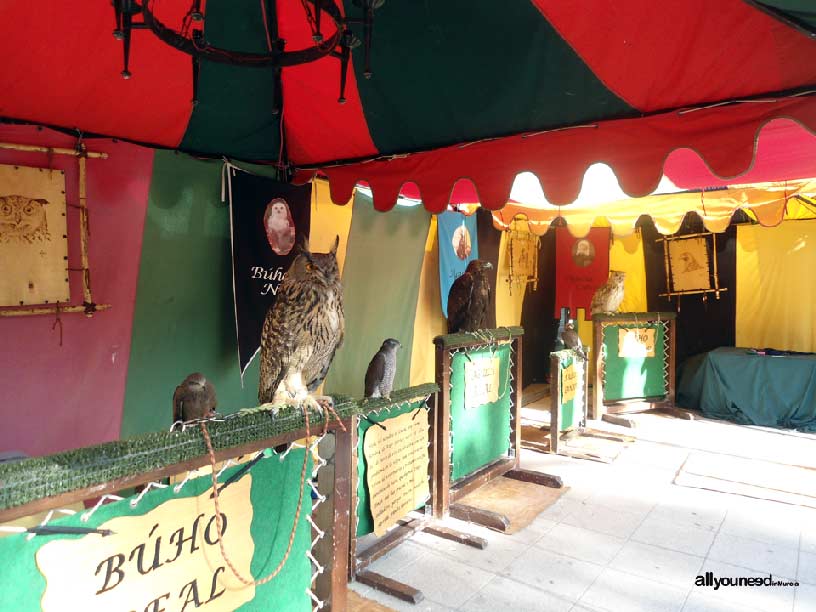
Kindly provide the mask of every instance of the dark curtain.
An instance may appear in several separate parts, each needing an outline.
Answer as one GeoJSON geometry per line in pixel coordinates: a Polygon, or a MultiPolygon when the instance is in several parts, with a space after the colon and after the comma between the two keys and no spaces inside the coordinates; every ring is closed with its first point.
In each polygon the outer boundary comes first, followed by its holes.
{"type": "MultiPolygon", "coordinates": [[[[641,229],[645,262],[647,297],[649,311],[678,311],[676,359],[678,367],[689,357],[722,346],[735,346],[736,226],[732,224],[725,232],[716,236],[719,285],[729,290],[720,294],[719,301],[710,293],[704,302],[702,295],[691,295],[675,297],[670,300],[658,294],[666,292],[667,283],[663,249],[663,243],[657,240],[660,236],[650,218],[642,217],[638,224],[641,229]]],[[[700,218],[695,214],[688,214],[677,235],[697,233],[706,231],[700,218]]]]}
{"type": "Polygon", "coordinates": [[[554,231],[549,231],[540,237],[538,268],[538,282],[535,290],[529,284],[523,302],[521,324],[525,331],[523,339],[523,367],[522,382],[524,387],[534,383],[544,383],[548,381],[549,373],[549,355],[554,346],[559,320],[553,318],[555,303],[555,255],[556,243],[554,231]]]}
{"type": "Polygon", "coordinates": [[[477,233],[479,253],[479,258],[484,261],[489,261],[493,266],[492,270],[488,270],[488,276],[492,289],[488,311],[486,327],[491,329],[496,327],[496,302],[495,298],[497,287],[497,278],[499,251],[501,232],[493,226],[492,212],[478,207],[476,214],[477,218],[477,233]]]}

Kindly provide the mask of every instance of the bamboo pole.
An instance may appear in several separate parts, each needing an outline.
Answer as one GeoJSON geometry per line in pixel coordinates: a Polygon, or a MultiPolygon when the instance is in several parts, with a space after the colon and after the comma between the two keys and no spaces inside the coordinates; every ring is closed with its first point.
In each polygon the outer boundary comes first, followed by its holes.
{"type": "Polygon", "coordinates": [[[83,276],[83,291],[84,301],[87,305],[93,303],[90,284],[89,255],[88,257],[88,218],[86,188],[86,156],[80,156],[78,161],[79,163],[79,200],[80,222],[80,234],[81,264],[83,276]]]}
{"type": "Polygon", "coordinates": [[[81,157],[85,157],[103,159],[108,159],[107,153],[87,152],[78,151],[74,149],[63,148],[59,147],[46,147],[34,145],[28,145],[12,143],[4,143],[0,142],[0,149],[15,150],[19,151],[69,155],[81,157]]]}
{"type": "Polygon", "coordinates": [[[0,309],[0,317],[56,314],[58,309],[61,313],[85,313],[88,317],[94,312],[108,309],[112,306],[109,304],[97,304],[93,306],[93,310],[89,311],[84,305],[60,305],[59,309],[55,303],[54,305],[36,306],[25,306],[17,308],[4,308],[0,309]]]}

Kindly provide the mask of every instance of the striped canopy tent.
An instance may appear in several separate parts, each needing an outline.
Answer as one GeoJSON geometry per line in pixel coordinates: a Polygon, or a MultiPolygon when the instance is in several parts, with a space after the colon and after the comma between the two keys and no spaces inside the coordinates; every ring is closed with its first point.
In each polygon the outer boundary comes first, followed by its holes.
{"type": "Polygon", "coordinates": [[[114,0],[133,21],[140,21],[142,4],[169,29],[199,33],[189,47],[217,48],[220,59],[207,54],[197,60],[144,27],[114,38],[115,16],[111,2],[50,3],[42,7],[18,0],[0,4],[0,117],[108,136],[210,156],[280,164],[302,181],[321,171],[330,179],[332,200],[345,204],[358,180],[369,182],[377,209],[390,209],[406,181],[414,183],[429,211],[444,211],[457,179],[469,178],[485,208],[502,208],[517,174],[528,170],[537,176],[549,202],[562,205],[576,199],[585,170],[596,161],[611,166],[627,196],[643,196],[655,191],[671,151],[687,148],[715,175],[728,181],[750,169],[760,128],[776,118],[788,118],[809,132],[816,130],[816,10],[805,0],[696,0],[657,2],[650,0],[588,0],[578,3],[550,0],[410,2],[388,0],[321,0],[323,41],[339,41],[335,23],[345,23],[360,41],[364,41],[366,6],[373,12],[370,66],[366,62],[364,42],[351,52],[343,105],[339,103],[341,60],[329,55],[312,62],[280,68],[265,61],[240,66],[223,56],[271,56],[281,47],[292,52],[314,46],[316,0],[114,0]],[[129,65],[123,66],[123,49],[129,40],[129,65]],[[193,9],[203,14],[203,21],[191,19],[193,9]]]}

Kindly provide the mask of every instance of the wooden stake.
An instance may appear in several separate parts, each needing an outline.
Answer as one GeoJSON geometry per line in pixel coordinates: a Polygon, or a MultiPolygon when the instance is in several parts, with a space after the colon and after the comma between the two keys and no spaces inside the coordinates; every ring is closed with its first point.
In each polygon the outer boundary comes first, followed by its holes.
{"type": "Polygon", "coordinates": [[[0,142],[0,149],[13,150],[28,152],[35,152],[51,154],[56,154],[78,156],[82,156],[100,159],[108,159],[107,153],[87,152],[81,152],[74,149],[55,147],[46,147],[34,145],[28,145],[12,143],[4,143],[0,142]]]}

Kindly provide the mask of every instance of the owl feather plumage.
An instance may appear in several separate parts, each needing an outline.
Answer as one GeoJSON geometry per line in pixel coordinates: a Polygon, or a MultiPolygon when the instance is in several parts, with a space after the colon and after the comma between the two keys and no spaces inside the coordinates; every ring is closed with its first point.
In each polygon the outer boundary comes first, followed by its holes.
{"type": "Polygon", "coordinates": [[[464,273],[454,281],[448,293],[447,311],[448,333],[455,333],[465,331],[471,332],[484,328],[487,320],[487,310],[490,303],[491,289],[490,282],[486,270],[493,267],[490,262],[479,260],[471,260],[464,273]]]}
{"type": "Polygon", "coordinates": [[[625,272],[617,271],[612,270],[606,283],[597,289],[592,299],[590,309],[591,315],[606,313],[616,313],[624,299],[624,290],[625,272]]]}
{"type": "Polygon", "coordinates": [[[262,330],[260,364],[260,377],[258,398],[260,403],[282,403],[289,399],[303,399],[307,392],[315,391],[325,378],[336,351],[342,344],[344,332],[343,296],[336,256],[339,237],[330,253],[310,253],[306,247],[295,257],[280,286],[274,303],[267,312],[262,330]]]}

